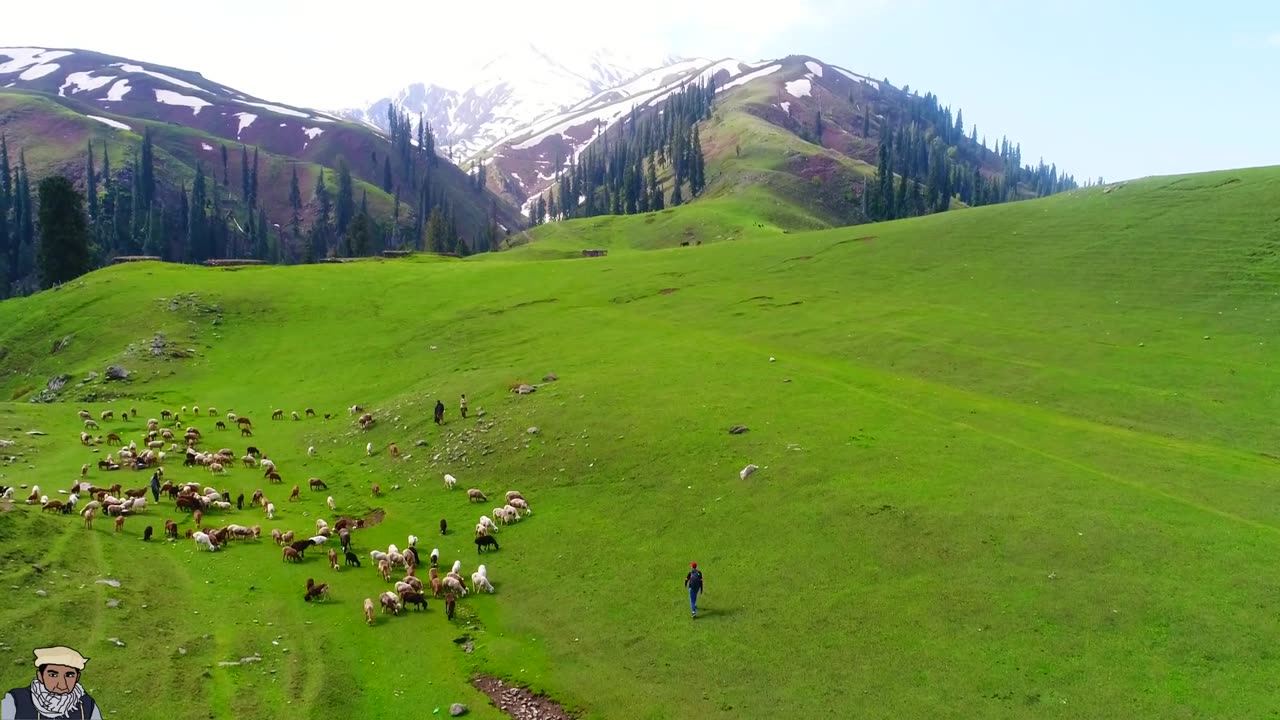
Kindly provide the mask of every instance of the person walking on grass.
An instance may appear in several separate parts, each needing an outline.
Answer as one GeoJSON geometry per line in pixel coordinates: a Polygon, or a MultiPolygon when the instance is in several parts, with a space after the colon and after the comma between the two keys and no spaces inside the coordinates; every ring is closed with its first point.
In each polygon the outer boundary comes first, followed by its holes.
{"type": "Polygon", "coordinates": [[[434,420],[435,424],[439,425],[443,422],[445,410],[444,404],[439,399],[435,405],[434,414],[434,420]]]}
{"type": "Polygon", "coordinates": [[[691,608],[691,617],[696,618],[697,612],[697,597],[702,593],[704,584],[703,576],[698,567],[696,562],[692,562],[690,572],[686,575],[685,584],[689,591],[690,604],[691,608]]]}
{"type": "Polygon", "coordinates": [[[468,410],[466,395],[462,393],[460,403],[460,413],[462,418],[465,419],[467,418],[468,410]]]}

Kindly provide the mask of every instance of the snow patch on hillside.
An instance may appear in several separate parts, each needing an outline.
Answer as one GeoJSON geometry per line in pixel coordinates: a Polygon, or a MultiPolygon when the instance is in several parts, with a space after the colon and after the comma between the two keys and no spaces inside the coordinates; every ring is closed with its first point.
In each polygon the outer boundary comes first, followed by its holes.
{"type": "Polygon", "coordinates": [[[875,89],[880,90],[880,83],[868,77],[856,74],[839,67],[834,67],[835,70],[848,78],[857,82],[864,82],[870,85],[875,89]]]}
{"type": "Polygon", "coordinates": [[[56,63],[51,63],[33,66],[19,75],[19,79],[28,81],[35,80],[48,75],[58,70],[61,66],[56,63]]]}
{"type": "Polygon", "coordinates": [[[202,142],[201,145],[202,150],[207,151],[213,151],[214,149],[211,145],[202,142]]]}
{"type": "Polygon", "coordinates": [[[131,130],[130,126],[118,121],[111,119],[94,115],[85,115],[87,117],[107,125],[114,128],[125,130],[131,130]]]}
{"type": "Polygon", "coordinates": [[[132,89],[127,78],[118,81],[109,89],[106,99],[107,102],[120,102],[128,92],[132,89]]]}
{"type": "Polygon", "coordinates": [[[135,73],[142,73],[150,76],[190,90],[205,91],[203,88],[165,74],[148,70],[141,66],[125,63],[115,63],[112,67],[120,67],[124,72],[135,73]]]}
{"type": "Polygon", "coordinates": [[[9,74],[22,70],[33,69],[52,64],[52,70],[41,71],[32,77],[27,77],[27,71],[19,79],[28,80],[37,79],[57,69],[57,65],[52,63],[52,61],[70,56],[73,52],[67,51],[53,51],[40,48],[20,47],[18,48],[0,48],[0,57],[7,57],[11,60],[0,64],[0,74],[9,74]]]}
{"type": "Polygon", "coordinates": [[[189,107],[193,109],[193,115],[198,115],[201,109],[212,104],[200,98],[184,95],[173,91],[156,89],[154,90],[156,101],[164,104],[189,107]]]}
{"type": "Polygon", "coordinates": [[[245,112],[241,112],[239,113],[234,113],[233,116],[239,118],[239,126],[237,132],[237,139],[239,139],[243,131],[254,123],[258,117],[257,115],[245,112]]]}
{"type": "Polygon", "coordinates": [[[806,61],[805,64],[812,74],[820,78],[823,77],[823,67],[819,64],[812,61],[806,61]]]}
{"type": "Polygon", "coordinates": [[[811,83],[808,77],[788,82],[784,85],[786,92],[794,97],[799,98],[806,97],[811,95],[811,83]]]}
{"type": "Polygon", "coordinates": [[[280,114],[303,118],[309,118],[309,115],[295,110],[267,103],[252,102],[243,100],[237,100],[239,103],[264,109],[280,114]]]}
{"type": "Polygon", "coordinates": [[[783,111],[789,114],[790,112],[790,102],[783,102],[779,105],[783,111]]]}
{"type": "Polygon", "coordinates": [[[116,76],[109,76],[95,77],[92,72],[75,72],[67,75],[63,85],[59,87],[58,96],[66,96],[66,90],[70,88],[72,95],[84,91],[92,91],[100,88],[114,80],[116,76]]]}
{"type": "Polygon", "coordinates": [[[324,130],[320,128],[314,128],[304,127],[303,132],[309,139],[313,140],[319,135],[323,134],[324,130]]]}
{"type": "Polygon", "coordinates": [[[759,70],[757,70],[742,76],[718,88],[716,92],[721,92],[750,82],[756,79],[768,76],[776,72],[781,69],[781,65],[775,64],[759,70]]]}

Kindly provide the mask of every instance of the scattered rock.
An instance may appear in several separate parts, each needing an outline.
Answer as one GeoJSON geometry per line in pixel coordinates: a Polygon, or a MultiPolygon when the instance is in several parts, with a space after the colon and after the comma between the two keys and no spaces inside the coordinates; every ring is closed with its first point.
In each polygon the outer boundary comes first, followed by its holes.
{"type": "Polygon", "coordinates": [[[37,596],[41,597],[45,597],[47,596],[47,592],[46,591],[41,589],[38,589],[34,591],[37,596]]]}
{"type": "Polygon", "coordinates": [[[153,356],[161,356],[164,354],[166,346],[165,338],[163,333],[157,332],[151,342],[150,351],[153,356]]]}
{"type": "Polygon", "coordinates": [[[428,443],[425,439],[421,439],[415,442],[415,446],[420,447],[426,447],[428,443]]]}
{"type": "Polygon", "coordinates": [[[486,411],[482,409],[479,409],[477,413],[477,417],[482,418],[486,416],[486,411]]]}
{"type": "Polygon", "coordinates": [[[120,581],[113,579],[101,579],[96,581],[96,584],[101,584],[108,585],[114,588],[120,588],[121,586],[120,581]]]}
{"type": "Polygon", "coordinates": [[[9,447],[13,446],[16,443],[13,441],[0,439],[0,448],[9,447]]]}
{"type": "Polygon", "coordinates": [[[770,357],[769,360],[770,363],[772,363],[776,362],[776,358],[774,357],[770,357]]]}
{"type": "Polygon", "coordinates": [[[187,652],[186,648],[182,646],[178,647],[178,653],[181,655],[185,655],[187,652]]]}
{"type": "Polygon", "coordinates": [[[745,433],[749,431],[749,428],[743,425],[734,425],[728,431],[730,434],[737,435],[745,433]]]}
{"type": "Polygon", "coordinates": [[[508,684],[498,678],[482,675],[473,678],[472,685],[489,697],[493,704],[509,716],[518,720],[572,720],[572,716],[558,703],[544,695],[535,694],[528,689],[508,684]]]}
{"type": "Polygon", "coordinates": [[[745,480],[758,470],[758,466],[753,464],[749,464],[740,471],[740,479],[745,480]]]}
{"type": "Polygon", "coordinates": [[[70,379],[70,375],[66,374],[61,374],[48,379],[46,386],[49,391],[56,393],[62,389],[70,379]]]}
{"type": "Polygon", "coordinates": [[[116,608],[120,605],[120,601],[117,599],[110,599],[106,601],[106,606],[109,608],[116,608]]]}
{"type": "Polygon", "coordinates": [[[98,373],[95,371],[89,371],[86,377],[86,381],[92,381],[98,377],[98,373]]]}
{"type": "Polygon", "coordinates": [[[47,433],[37,430],[33,430],[26,433],[29,436],[45,436],[47,433]]]}
{"type": "Polygon", "coordinates": [[[261,662],[262,658],[256,654],[254,656],[242,657],[239,662],[242,664],[247,664],[257,662],[261,662]]]}
{"type": "Polygon", "coordinates": [[[450,715],[454,717],[462,716],[468,712],[468,708],[463,704],[459,703],[455,703],[450,706],[450,715]]]}
{"type": "Polygon", "coordinates": [[[106,376],[107,380],[121,380],[128,379],[130,372],[122,366],[113,365],[106,368],[106,376]]]}
{"type": "Polygon", "coordinates": [[[118,638],[109,638],[108,641],[114,644],[118,647],[124,647],[125,643],[118,638]]]}
{"type": "Polygon", "coordinates": [[[550,373],[543,377],[543,382],[554,382],[559,380],[558,375],[554,373],[550,373]]]}
{"type": "Polygon", "coordinates": [[[535,435],[539,433],[539,429],[535,426],[533,427],[529,427],[527,431],[527,433],[531,435],[535,435]]]}
{"type": "Polygon", "coordinates": [[[521,395],[530,394],[536,391],[536,389],[534,386],[526,384],[520,384],[515,390],[516,393],[521,395]]]}
{"type": "Polygon", "coordinates": [[[217,664],[221,667],[235,666],[239,666],[241,662],[235,661],[221,661],[217,664]]]}
{"type": "Polygon", "coordinates": [[[53,355],[57,353],[68,346],[73,336],[69,335],[53,343],[51,352],[53,355]]]}

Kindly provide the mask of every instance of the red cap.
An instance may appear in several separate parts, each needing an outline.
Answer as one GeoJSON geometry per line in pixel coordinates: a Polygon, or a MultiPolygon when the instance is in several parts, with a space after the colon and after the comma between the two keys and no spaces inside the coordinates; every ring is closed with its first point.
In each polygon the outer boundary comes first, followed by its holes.
{"type": "Polygon", "coordinates": [[[692,562],[691,564],[691,568],[697,568],[697,564],[696,562],[692,562]]]}

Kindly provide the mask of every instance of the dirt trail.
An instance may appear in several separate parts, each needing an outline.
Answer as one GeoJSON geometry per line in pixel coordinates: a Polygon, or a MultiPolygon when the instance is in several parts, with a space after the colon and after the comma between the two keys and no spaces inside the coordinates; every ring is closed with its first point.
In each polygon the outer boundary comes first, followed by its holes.
{"type": "Polygon", "coordinates": [[[473,686],[486,694],[497,707],[516,720],[573,720],[574,716],[557,703],[546,696],[535,694],[528,689],[508,684],[497,678],[481,674],[472,680],[473,686]]]}

